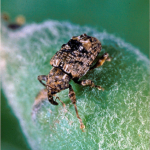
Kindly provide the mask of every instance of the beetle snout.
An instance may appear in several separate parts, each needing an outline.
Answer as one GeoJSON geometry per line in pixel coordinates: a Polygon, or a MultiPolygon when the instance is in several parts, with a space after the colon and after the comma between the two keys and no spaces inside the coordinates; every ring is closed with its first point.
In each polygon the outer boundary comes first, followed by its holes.
{"type": "Polygon", "coordinates": [[[48,96],[48,100],[51,104],[55,105],[59,105],[58,104],[57,102],[53,100],[53,96],[49,95],[48,96]]]}

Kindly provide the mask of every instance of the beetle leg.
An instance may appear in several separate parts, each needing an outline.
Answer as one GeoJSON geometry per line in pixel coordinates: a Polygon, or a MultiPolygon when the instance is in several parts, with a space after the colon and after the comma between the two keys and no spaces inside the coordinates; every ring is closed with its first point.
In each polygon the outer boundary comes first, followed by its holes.
{"type": "Polygon", "coordinates": [[[59,97],[56,97],[55,102],[57,98],[62,104],[64,108],[65,107],[65,103],[62,102],[59,97]]]}
{"type": "Polygon", "coordinates": [[[71,85],[69,83],[69,97],[74,105],[76,113],[76,115],[80,122],[80,127],[84,133],[84,130],[83,130],[85,127],[82,121],[82,120],[79,115],[78,112],[76,104],[76,98],[75,93],[71,85]]]}
{"type": "Polygon", "coordinates": [[[111,58],[110,58],[108,53],[104,53],[100,59],[99,59],[95,65],[90,68],[90,70],[92,70],[103,65],[105,61],[111,61],[111,58]]]}
{"type": "Polygon", "coordinates": [[[39,74],[38,79],[42,85],[43,84],[44,86],[48,86],[46,84],[42,82],[42,80],[46,82],[47,82],[47,75],[40,75],[39,74]]]}
{"type": "Polygon", "coordinates": [[[99,90],[103,90],[104,92],[104,88],[103,88],[100,86],[95,85],[93,81],[88,79],[87,80],[77,81],[75,81],[76,83],[81,85],[84,86],[89,86],[93,88],[94,87],[98,88],[99,90]]]}

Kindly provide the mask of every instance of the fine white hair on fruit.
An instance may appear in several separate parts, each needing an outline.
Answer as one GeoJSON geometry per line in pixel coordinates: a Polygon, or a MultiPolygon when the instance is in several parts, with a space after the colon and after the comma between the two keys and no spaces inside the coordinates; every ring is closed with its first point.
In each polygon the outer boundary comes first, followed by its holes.
{"type": "Polygon", "coordinates": [[[27,24],[19,30],[15,31],[10,31],[2,23],[2,31],[1,54],[0,64],[2,64],[3,71],[1,72],[2,80],[2,87],[10,105],[18,119],[28,142],[33,150],[42,149],[47,150],[52,149],[115,149],[142,149],[148,149],[149,147],[149,108],[149,62],[148,58],[137,48],[117,37],[104,31],[100,32],[90,27],[84,26],[84,27],[66,22],[62,22],[51,20],[49,20],[39,24],[35,23],[27,24]],[[43,100],[41,104],[37,106],[37,109],[32,111],[33,102],[37,94],[43,87],[38,83],[37,76],[40,74],[47,74],[51,68],[49,62],[53,55],[60,49],[63,44],[73,36],[80,35],[83,33],[95,37],[101,41],[103,47],[102,52],[108,52],[112,60],[107,64],[90,72],[86,75],[86,79],[92,79],[96,85],[101,85],[105,90],[101,91],[87,87],[83,88],[71,82],[76,93],[78,111],[86,126],[85,133],[80,131],[78,121],[75,115],[74,109],[68,97],[68,89],[57,94],[66,105],[66,109],[59,103],[58,107],[50,105],[47,100],[43,100]],[[32,120],[32,116],[34,116],[34,121],[32,120]]]}

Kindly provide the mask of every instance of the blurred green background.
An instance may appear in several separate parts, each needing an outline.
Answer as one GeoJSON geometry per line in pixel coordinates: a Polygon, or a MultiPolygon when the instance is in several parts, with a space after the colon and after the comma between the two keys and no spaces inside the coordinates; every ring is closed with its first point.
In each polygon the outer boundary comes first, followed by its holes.
{"type": "MultiPolygon", "coordinates": [[[[54,0],[56,1],[48,0],[3,0],[1,2],[1,9],[2,13],[7,12],[11,16],[12,22],[14,21],[16,16],[21,14],[25,16],[27,23],[36,22],[41,22],[48,19],[60,20],[64,20],[69,21],[76,24],[83,25],[88,25],[99,30],[100,31],[105,30],[110,33],[114,34],[118,36],[137,47],[148,57],[149,53],[149,0],[140,1],[142,0],[128,0],[124,1],[116,0],[115,1],[109,0],[94,0],[90,1],[86,0],[54,0]]],[[[2,91],[1,102],[2,107],[1,112],[1,130],[2,150],[13,149],[17,149],[26,150],[30,149],[22,133],[19,123],[13,114],[7,103],[7,101],[2,91]]]]}

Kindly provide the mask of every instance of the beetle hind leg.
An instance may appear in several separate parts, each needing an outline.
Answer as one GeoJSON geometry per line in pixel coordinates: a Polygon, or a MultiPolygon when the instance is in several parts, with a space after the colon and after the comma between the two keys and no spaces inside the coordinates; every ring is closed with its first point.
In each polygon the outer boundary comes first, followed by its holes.
{"type": "Polygon", "coordinates": [[[111,58],[110,58],[108,53],[104,53],[100,58],[95,65],[90,68],[90,70],[92,70],[103,65],[105,61],[111,61],[111,58]]]}
{"type": "Polygon", "coordinates": [[[69,85],[69,97],[74,105],[75,111],[76,111],[76,115],[79,120],[80,124],[80,128],[84,133],[84,130],[83,130],[85,127],[82,121],[82,120],[79,115],[78,112],[76,104],[76,98],[75,93],[71,85],[69,85]]]}

